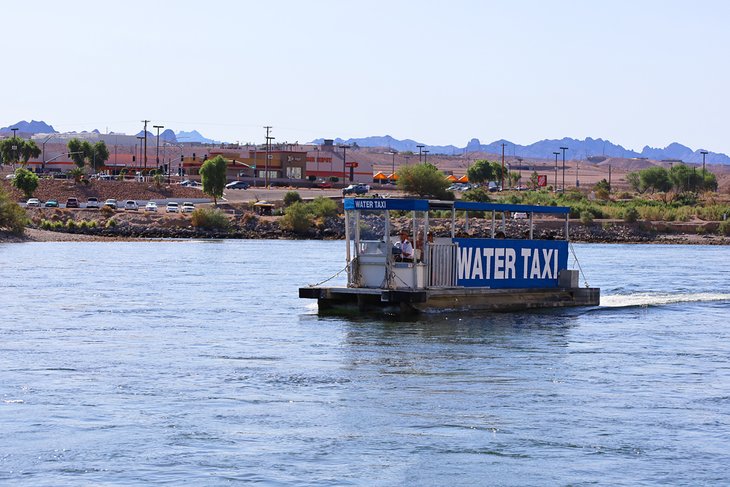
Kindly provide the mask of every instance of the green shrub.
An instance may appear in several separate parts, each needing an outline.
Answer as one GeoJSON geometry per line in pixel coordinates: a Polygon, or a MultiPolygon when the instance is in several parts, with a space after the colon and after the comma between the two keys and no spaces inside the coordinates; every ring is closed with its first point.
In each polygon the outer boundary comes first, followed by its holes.
{"type": "Polygon", "coordinates": [[[107,218],[111,217],[114,213],[114,209],[113,209],[109,206],[104,205],[99,209],[100,213],[103,217],[107,218]]]}
{"type": "Polygon", "coordinates": [[[18,168],[15,172],[14,176],[12,179],[12,185],[23,192],[27,198],[31,197],[33,193],[37,188],[39,183],[39,177],[31,171],[24,168],[18,168]]]}
{"type": "Polygon", "coordinates": [[[313,216],[318,217],[332,217],[338,215],[338,210],[337,203],[329,198],[321,197],[316,197],[312,202],[307,205],[309,209],[313,216]]]}
{"type": "Polygon", "coordinates": [[[481,187],[477,187],[469,190],[463,193],[462,199],[466,201],[481,202],[490,202],[491,200],[488,191],[481,187]]]}
{"type": "Polygon", "coordinates": [[[224,212],[217,208],[196,208],[191,215],[191,223],[194,227],[212,230],[227,230],[230,225],[230,221],[228,217],[224,212]]]}
{"type": "Polygon", "coordinates": [[[297,191],[289,191],[284,195],[283,200],[285,206],[289,206],[294,203],[297,202],[301,202],[302,200],[301,196],[300,195],[297,191]]]}
{"type": "Polygon", "coordinates": [[[638,220],[640,216],[639,211],[633,206],[626,209],[623,216],[624,221],[628,223],[632,223],[638,221],[638,220]]]}
{"type": "Polygon", "coordinates": [[[280,223],[282,228],[293,231],[297,233],[305,233],[312,225],[312,217],[308,206],[300,202],[296,202],[286,208],[285,213],[280,223]]]}
{"type": "Polygon", "coordinates": [[[718,231],[721,235],[730,236],[730,220],[724,220],[726,221],[721,221],[718,227],[718,231]]]}
{"type": "Polygon", "coordinates": [[[105,228],[112,228],[116,227],[117,223],[116,220],[112,219],[108,219],[106,223],[105,228]]]}
{"type": "Polygon", "coordinates": [[[723,220],[723,215],[730,214],[730,207],[723,205],[712,204],[706,207],[702,207],[697,209],[697,213],[700,218],[706,221],[719,221],[723,220]]]}
{"type": "Polygon", "coordinates": [[[593,223],[593,215],[590,210],[585,210],[580,213],[580,221],[584,224],[589,224],[593,223]]]}
{"type": "Polygon", "coordinates": [[[22,234],[28,221],[25,210],[16,203],[10,199],[8,194],[0,187],[0,229],[6,230],[10,232],[18,235],[22,234]]]}
{"type": "Polygon", "coordinates": [[[73,219],[69,219],[68,221],[67,219],[65,226],[67,230],[72,231],[76,229],[77,228],[77,224],[76,223],[73,219]]]}

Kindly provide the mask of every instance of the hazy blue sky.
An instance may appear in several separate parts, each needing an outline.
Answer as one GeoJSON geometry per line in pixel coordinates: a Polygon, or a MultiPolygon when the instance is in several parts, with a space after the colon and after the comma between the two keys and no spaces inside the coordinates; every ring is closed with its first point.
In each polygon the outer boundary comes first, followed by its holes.
{"type": "Polygon", "coordinates": [[[627,148],[662,147],[675,140],[691,147],[730,153],[727,121],[730,83],[730,1],[421,1],[283,1],[24,1],[3,2],[1,36],[6,61],[2,76],[2,126],[24,119],[46,120],[59,130],[139,131],[144,117],[177,131],[197,129],[207,137],[232,141],[264,142],[264,125],[272,125],[276,141],[305,142],[318,137],[360,137],[385,134],[435,144],[464,146],[472,136],[486,142],[504,138],[523,145],[545,138],[604,137],[627,148]]]}

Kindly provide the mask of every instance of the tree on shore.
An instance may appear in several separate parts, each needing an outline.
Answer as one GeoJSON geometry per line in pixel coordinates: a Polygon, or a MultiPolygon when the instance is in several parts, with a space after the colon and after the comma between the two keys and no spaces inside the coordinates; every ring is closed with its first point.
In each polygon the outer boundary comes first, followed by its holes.
{"type": "MultiPolygon", "coordinates": [[[[73,138],[68,141],[67,146],[68,152],[71,159],[79,168],[83,168],[85,163],[84,160],[85,160],[84,149],[82,141],[77,138],[73,138]]],[[[88,142],[85,143],[88,145],[88,142]]]]}
{"type": "Polygon", "coordinates": [[[664,168],[660,166],[655,166],[643,170],[639,172],[640,188],[642,188],[642,192],[649,190],[653,194],[655,191],[664,192],[671,190],[672,186],[668,171],[664,168]]]}
{"type": "Polygon", "coordinates": [[[0,186],[0,230],[6,230],[19,235],[23,233],[27,220],[25,211],[16,202],[12,201],[6,191],[0,186]]]}
{"type": "Polygon", "coordinates": [[[37,145],[34,141],[15,137],[11,137],[0,142],[0,153],[3,163],[10,164],[21,162],[25,165],[32,158],[36,158],[40,156],[41,152],[37,145]]]}
{"type": "Polygon", "coordinates": [[[82,141],[77,138],[72,138],[67,144],[67,148],[71,159],[79,168],[83,168],[87,163],[96,172],[109,159],[110,155],[109,151],[104,141],[99,141],[92,145],[89,141],[82,141]]]}
{"type": "Polygon", "coordinates": [[[470,182],[479,183],[501,180],[502,169],[498,162],[491,162],[482,158],[482,160],[478,160],[466,171],[470,182]]]}
{"type": "Polygon", "coordinates": [[[639,193],[650,192],[667,192],[673,189],[677,192],[713,191],[717,189],[717,180],[715,175],[708,171],[703,172],[698,170],[685,164],[677,164],[672,166],[669,170],[660,166],[651,167],[635,172],[628,173],[626,178],[632,188],[639,193]]]}
{"type": "Polygon", "coordinates": [[[213,197],[214,201],[214,205],[217,205],[217,199],[222,197],[226,182],[226,173],[227,167],[226,160],[221,156],[217,156],[212,159],[207,160],[201,167],[199,171],[202,181],[202,189],[204,193],[213,197]]]}
{"type": "Polygon", "coordinates": [[[109,159],[110,155],[109,151],[104,141],[100,140],[91,146],[90,155],[87,155],[87,160],[90,165],[95,172],[99,170],[105,163],[109,159]]]}
{"type": "Polygon", "coordinates": [[[422,197],[448,198],[446,187],[450,184],[441,171],[435,166],[429,163],[408,166],[402,166],[397,170],[398,182],[398,187],[408,193],[415,194],[422,197]]]}
{"type": "Polygon", "coordinates": [[[22,191],[25,195],[28,198],[32,197],[33,192],[37,189],[39,183],[39,179],[37,175],[31,171],[24,168],[18,168],[15,173],[12,182],[13,186],[22,191]]]}

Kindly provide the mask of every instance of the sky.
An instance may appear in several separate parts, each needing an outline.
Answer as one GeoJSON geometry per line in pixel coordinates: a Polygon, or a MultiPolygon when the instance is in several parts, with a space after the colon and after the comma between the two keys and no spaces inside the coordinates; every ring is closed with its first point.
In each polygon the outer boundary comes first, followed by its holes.
{"type": "Polygon", "coordinates": [[[465,146],[472,137],[488,143],[502,138],[522,145],[548,138],[603,138],[633,150],[679,142],[691,148],[730,153],[727,117],[730,106],[730,2],[705,0],[520,1],[341,0],[141,1],[106,2],[70,0],[60,1],[3,2],[3,28],[0,32],[6,61],[0,80],[2,97],[0,127],[30,119],[47,121],[60,131],[94,130],[138,133],[144,119],[178,132],[194,129],[215,140],[263,143],[267,124],[276,142],[308,142],[317,138],[348,138],[389,135],[433,145],[465,146]]]}

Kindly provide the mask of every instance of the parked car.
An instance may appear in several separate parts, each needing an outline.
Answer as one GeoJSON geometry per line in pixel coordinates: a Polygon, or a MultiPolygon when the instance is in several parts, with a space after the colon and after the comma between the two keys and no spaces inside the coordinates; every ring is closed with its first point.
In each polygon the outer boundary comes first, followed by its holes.
{"type": "Polygon", "coordinates": [[[118,203],[116,199],[110,198],[105,201],[104,206],[109,207],[116,210],[118,207],[118,203]]]}
{"type": "Polygon", "coordinates": [[[59,207],[59,204],[57,200],[55,199],[50,199],[45,202],[44,207],[52,207],[56,208],[59,207]]]}
{"type": "Polygon", "coordinates": [[[26,207],[41,207],[41,203],[39,199],[37,198],[31,198],[27,200],[26,207]]]}
{"type": "Polygon", "coordinates": [[[168,202],[166,206],[166,212],[169,213],[178,213],[179,211],[179,204],[176,202],[168,202]]]}
{"type": "Polygon", "coordinates": [[[71,197],[66,200],[65,208],[78,208],[80,207],[78,199],[73,197],[71,197]]]}
{"type": "Polygon", "coordinates": [[[316,182],[315,183],[315,187],[324,189],[331,188],[332,188],[332,183],[324,180],[320,180],[316,182]]]}
{"type": "Polygon", "coordinates": [[[100,206],[98,199],[94,197],[89,197],[87,200],[86,204],[86,208],[99,208],[100,206]]]}
{"type": "Polygon", "coordinates": [[[136,211],[140,208],[135,200],[126,200],[124,206],[124,210],[136,211]]]}
{"type": "Polygon", "coordinates": [[[343,195],[353,194],[360,195],[368,193],[369,189],[369,186],[364,184],[354,184],[350,185],[342,190],[343,195]]]}
{"type": "Polygon", "coordinates": [[[181,212],[184,213],[192,213],[195,209],[195,205],[191,202],[184,202],[181,207],[181,212]]]}
{"type": "Polygon", "coordinates": [[[145,209],[146,212],[156,212],[158,211],[158,207],[156,203],[152,201],[151,201],[146,204],[145,209]]]}
{"type": "Polygon", "coordinates": [[[513,215],[513,219],[527,219],[528,217],[527,213],[525,212],[514,212],[513,215]]]}
{"type": "Polygon", "coordinates": [[[250,187],[249,183],[242,181],[234,181],[225,185],[226,189],[247,189],[250,187]]]}

